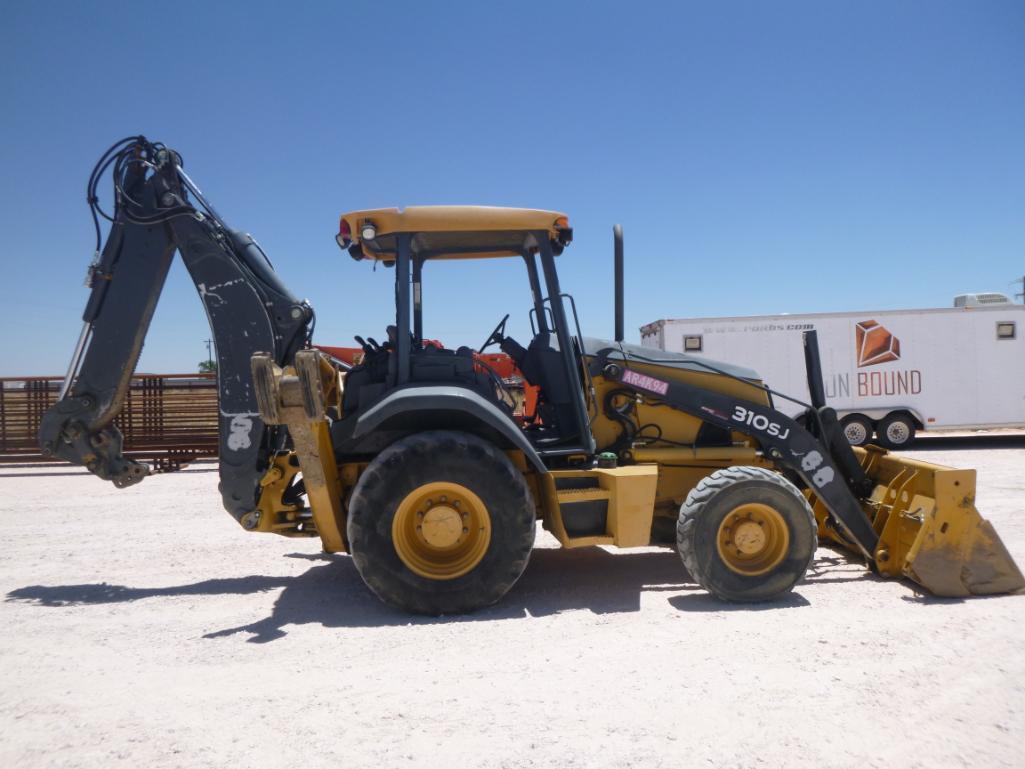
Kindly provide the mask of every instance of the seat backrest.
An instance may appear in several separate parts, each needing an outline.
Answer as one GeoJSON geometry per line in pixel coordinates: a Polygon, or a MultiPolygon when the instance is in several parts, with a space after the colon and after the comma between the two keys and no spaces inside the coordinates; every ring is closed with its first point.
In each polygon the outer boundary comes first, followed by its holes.
{"type": "Polygon", "coordinates": [[[542,417],[547,421],[554,421],[557,431],[562,434],[559,440],[577,437],[575,425],[576,416],[574,398],[580,396],[573,392],[567,377],[562,354],[553,342],[552,334],[542,331],[534,337],[527,349],[521,369],[528,382],[539,387],[541,391],[542,403],[542,417]],[[545,409],[545,403],[549,408],[545,409]]]}

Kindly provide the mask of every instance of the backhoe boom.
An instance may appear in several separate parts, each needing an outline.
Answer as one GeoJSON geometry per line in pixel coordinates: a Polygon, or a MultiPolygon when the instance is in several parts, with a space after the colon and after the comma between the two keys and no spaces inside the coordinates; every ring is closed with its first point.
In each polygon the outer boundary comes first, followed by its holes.
{"type": "Polygon", "coordinates": [[[89,270],[90,296],[83,316],[84,332],[59,400],[43,417],[39,441],[44,452],[87,467],[91,472],[122,487],[139,481],[149,473],[148,467],[122,456],[122,435],[113,422],[123,406],[151,319],[176,249],[180,254],[202,300],[216,345],[219,413],[220,490],[226,510],[238,519],[257,508],[260,479],[272,451],[283,444],[286,428],[265,426],[260,418],[250,372],[250,357],[257,352],[269,353],[280,366],[291,360],[297,350],[308,344],[313,314],[312,307],[294,297],[276,276],[264,253],[249,235],[229,229],[205,201],[182,170],[179,154],[138,136],[100,165],[113,163],[115,206],[110,232],[99,259],[89,270]]]}

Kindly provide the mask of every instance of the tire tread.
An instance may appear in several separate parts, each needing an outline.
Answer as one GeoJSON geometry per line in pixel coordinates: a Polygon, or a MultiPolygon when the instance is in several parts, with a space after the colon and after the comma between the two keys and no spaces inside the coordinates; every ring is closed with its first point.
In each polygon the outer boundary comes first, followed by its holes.
{"type": "MultiPolygon", "coordinates": [[[[742,598],[721,589],[716,581],[703,566],[696,545],[698,522],[708,504],[721,492],[739,483],[750,481],[767,482],[791,495],[806,513],[808,525],[814,530],[816,526],[814,515],[806,499],[792,483],[776,472],[763,468],[748,466],[733,466],[718,470],[702,479],[689,493],[680,510],[677,527],[677,548],[685,567],[692,578],[703,588],[722,600],[733,601],[769,600],[778,597],[778,593],[766,597],[742,598]]],[[[814,557],[815,548],[812,547],[800,571],[803,576],[814,557]]]]}

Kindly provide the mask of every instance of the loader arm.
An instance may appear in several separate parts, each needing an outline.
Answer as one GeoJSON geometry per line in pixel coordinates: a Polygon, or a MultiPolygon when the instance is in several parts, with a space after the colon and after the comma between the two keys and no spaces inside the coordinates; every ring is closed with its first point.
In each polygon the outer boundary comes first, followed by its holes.
{"type": "Polygon", "coordinates": [[[811,402],[802,419],[792,419],[767,405],[631,369],[631,358],[615,346],[597,350],[591,365],[592,375],[601,374],[649,400],[692,415],[708,423],[749,436],[778,468],[788,470],[800,477],[808,489],[821,537],[865,557],[877,572],[886,577],[905,576],[938,596],[992,595],[1025,589],[1025,579],[990,523],[974,508],[975,471],[956,470],[889,455],[877,447],[858,456],[845,440],[833,410],[825,405],[816,335],[807,331],[804,338],[811,402]]]}
{"type": "Polygon", "coordinates": [[[628,359],[613,347],[598,351],[592,370],[640,394],[729,431],[736,431],[754,438],[773,462],[796,473],[824,504],[848,540],[868,559],[873,560],[879,537],[862,510],[853,489],[862,481],[860,468],[851,468],[835,456],[828,446],[794,420],[769,406],[677,381],[663,380],[637,373],[630,368],[628,359]],[[851,470],[856,470],[858,477],[851,477],[851,470]]]}
{"type": "MultiPolygon", "coordinates": [[[[110,231],[99,257],[90,268],[87,284],[91,290],[83,317],[83,329],[58,401],[44,414],[38,436],[43,452],[86,467],[93,473],[121,487],[143,480],[150,468],[123,456],[122,435],[113,421],[122,409],[149,325],[175,251],[180,253],[206,311],[217,352],[219,424],[220,489],[225,509],[238,520],[258,506],[261,477],[274,450],[282,446],[287,435],[284,426],[267,427],[260,418],[250,370],[250,358],[257,352],[269,353],[279,365],[285,365],[309,340],[313,308],[293,296],[277,277],[266,257],[250,236],[228,228],[184,172],[178,153],[140,137],[125,141],[113,156],[101,158],[93,178],[107,166],[114,168],[115,204],[110,231]]],[[[90,180],[90,204],[97,204],[90,180]]]]}

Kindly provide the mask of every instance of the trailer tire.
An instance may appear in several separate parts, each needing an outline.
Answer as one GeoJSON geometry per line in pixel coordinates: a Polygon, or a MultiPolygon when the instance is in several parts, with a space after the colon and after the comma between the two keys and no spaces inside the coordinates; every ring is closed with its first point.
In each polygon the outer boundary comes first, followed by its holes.
{"type": "Polygon", "coordinates": [[[907,413],[895,412],[888,415],[878,423],[876,431],[879,443],[885,448],[895,450],[907,448],[913,443],[916,432],[916,425],[914,421],[907,413]]]}
{"type": "Polygon", "coordinates": [[[734,466],[716,471],[702,480],[691,490],[681,508],[677,528],[677,547],[687,571],[700,586],[720,599],[736,602],[758,602],[772,600],[790,592],[806,573],[817,547],[817,526],[808,502],[793,484],[777,473],[763,468],[734,466]]]}
{"type": "Polygon", "coordinates": [[[873,426],[871,421],[863,415],[859,414],[849,414],[842,419],[840,423],[845,436],[851,446],[863,446],[871,442],[873,431],[873,426]]]}
{"type": "Polygon", "coordinates": [[[403,438],[387,447],[367,466],[355,486],[349,503],[347,531],[353,562],[368,588],[385,603],[400,610],[430,615],[467,613],[495,603],[504,596],[524,571],[534,543],[536,512],[526,481],[507,456],[492,443],[471,434],[453,431],[426,431],[403,438]]]}

